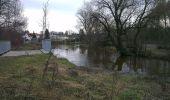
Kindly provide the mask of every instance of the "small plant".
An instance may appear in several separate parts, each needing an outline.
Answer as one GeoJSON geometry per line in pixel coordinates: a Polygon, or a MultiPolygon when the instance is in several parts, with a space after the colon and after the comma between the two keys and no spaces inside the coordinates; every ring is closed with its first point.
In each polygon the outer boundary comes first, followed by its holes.
{"type": "Polygon", "coordinates": [[[142,99],[138,96],[139,95],[134,92],[129,90],[130,91],[125,91],[121,94],[120,99],[121,100],[140,100],[142,99]]]}

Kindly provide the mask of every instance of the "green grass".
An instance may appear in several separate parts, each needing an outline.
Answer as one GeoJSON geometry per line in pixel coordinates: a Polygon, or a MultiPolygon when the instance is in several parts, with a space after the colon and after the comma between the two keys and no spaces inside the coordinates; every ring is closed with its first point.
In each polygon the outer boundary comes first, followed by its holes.
{"type": "Polygon", "coordinates": [[[13,47],[12,50],[37,50],[41,49],[41,43],[26,43],[24,44],[20,45],[22,46],[17,47],[13,47]]]}
{"type": "MultiPolygon", "coordinates": [[[[42,77],[43,71],[45,65],[44,65],[49,56],[48,54],[41,54],[43,55],[28,56],[14,57],[10,57],[0,58],[0,99],[3,100],[37,100],[41,99],[46,100],[144,100],[146,99],[151,100],[155,100],[164,97],[170,98],[170,97],[166,96],[170,93],[170,89],[168,86],[166,91],[162,91],[162,86],[156,80],[152,80],[148,78],[144,77],[140,77],[133,75],[125,75],[115,74],[113,78],[112,73],[104,71],[102,72],[90,73],[84,70],[78,69],[66,59],[57,59],[56,57],[52,56],[49,63],[58,63],[59,71],[54,81],[51,77],[52,73],[53,72],[49,71],[44,78],[42,77]],[[73,69],[78,75],[74,75],[70,74],[73,69]]],[[[169,84],[166,85],[169,86],[169,84]]]]}

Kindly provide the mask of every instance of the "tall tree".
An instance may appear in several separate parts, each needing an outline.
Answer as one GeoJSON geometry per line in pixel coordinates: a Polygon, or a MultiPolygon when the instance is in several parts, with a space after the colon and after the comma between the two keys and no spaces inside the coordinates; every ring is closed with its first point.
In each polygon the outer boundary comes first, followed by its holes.
{"type": "Polygon", "coordinates": [[[84,36],[88,37],[86,39],[84,38],[86,42],[90,43],[88,44],[94,44],[92,43],[97,42],[97,39],[99,38],[95,37],[102,34],[99,34],[103,32],[102,28],[103,30],[103,27],[99,21],[100,20],[98,20],[93,16],[94,10],[93,6],[94,7],[91,3],[86,2],[82,8],[78,11],[77,15],[79,20],[80,30],[84,29],[83,30],[84,32],[84,36]]]}
{"type": "Polygon", "coordinates": [[[26,20],[26,18],[22,16],[22,6],[20,0],[0,0],[0,30],[13,30],[18,31],[18,32],[23,30],[26,26],[27,25],[26,20]]]}
{"type": "Polygon", "coordinates": [[[91,20],[88,19],[91,19],[96,20],[96,19],[102,24],[108,35],[108,37],[110,37],[114,45],[120,53],[121,55],[125,55],[127,50],[126,47],[126,45],[124,45],[124,41],[126,38],[126,42],[130,41],[132,42],[130,43],[133,47],[133,51],[136,53],[137,52],[138,44],[137,45],[139,34],[140,36],[141,29],[146,26],[149,19],[148,17],[148,13],[149,15],[155,7],[155,0],[91,0],[93,1],[89,3],[94,5],[86,8],[83,8],[84,12],[85,13],[80,14],[82,17],[83,21],[85,24],[84,26],[85,30],[91,25],[89,24],[88,23],[85,27],[86,23],[89,22],[92,24],[93,24],[91,20]],[[88,17],[89,18],[85,18],[82,16],[87,15],[84,17],[88,17]],[[93,13],[89,13],[89,11],[91,12],[93,13]],[[127,41],[127,39],[131,39],[129,40],[127,41]],[[87,12],[88,10],[88,14],[87,12]]]}
{"type": "Polygon", "coordinates": [[[170,1],[168,0],[156,0],[157,3],[156,4],[155,10],[154,8],[153,10],[149,15],[150,19],[149,24],[149,28],[146,30],[150,30],[149,31],[148,35],[151,34],[150,36],[150,40],[151,39],[162,45],[169,45],[169,40],[170,36],[169,32],[170,28],[170,1]]]}
{"type": "Polygon", "coordinates": [[[44,4],[42,10],[43,8],[43,15],[42,26],[44,32],[47,28],[47,20],[48,12],[49,0],[44,4]]]}

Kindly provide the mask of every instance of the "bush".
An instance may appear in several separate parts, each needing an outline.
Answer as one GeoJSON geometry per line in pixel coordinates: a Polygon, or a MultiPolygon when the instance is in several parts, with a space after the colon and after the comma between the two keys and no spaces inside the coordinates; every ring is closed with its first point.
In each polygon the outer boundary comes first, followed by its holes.
{"type": "Polygon", "coordinates": [[[50,34],[48,29],[46,29],[45,32],[45,39],[50,39],[50,34]]]}

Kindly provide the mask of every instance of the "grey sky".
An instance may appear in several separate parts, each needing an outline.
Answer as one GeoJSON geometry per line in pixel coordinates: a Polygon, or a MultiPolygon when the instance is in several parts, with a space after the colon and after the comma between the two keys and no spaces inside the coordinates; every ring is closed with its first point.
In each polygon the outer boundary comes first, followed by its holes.
{"type": "MultiPolygon", "coordinates": [[[[76,15],[77,11],[83,4],[83,2],[86,0],[50,0],[49,3],[49,7],[48,22],[50,23],[49,27],[50,31],[61,31],[70,30],[77,31],[75,27],[77,23],[77,19],[76,15]]],[[[24,16],[28,18],[28,30],[32,32],[32,31],[39,32],[42,30],[41,25],[40,26],[43,14],[42,11],[43,2],[44,3],[48,0],[21,0],[22,3],[24,8],[24,16]]]]}

